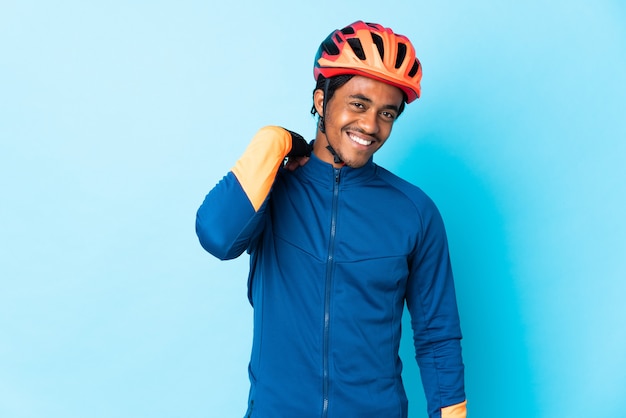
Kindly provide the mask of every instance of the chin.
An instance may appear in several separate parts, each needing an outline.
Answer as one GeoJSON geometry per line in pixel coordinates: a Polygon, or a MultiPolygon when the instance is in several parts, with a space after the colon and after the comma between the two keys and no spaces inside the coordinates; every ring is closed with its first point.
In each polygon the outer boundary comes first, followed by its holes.
{"type": "Polygon", "coordinates": [[[369,159],[369,158],[365,159],[356,159],[358,160],[353,159],[343,160],[345,165],[352,168],[359,168],[365,165],[369,159]]]}

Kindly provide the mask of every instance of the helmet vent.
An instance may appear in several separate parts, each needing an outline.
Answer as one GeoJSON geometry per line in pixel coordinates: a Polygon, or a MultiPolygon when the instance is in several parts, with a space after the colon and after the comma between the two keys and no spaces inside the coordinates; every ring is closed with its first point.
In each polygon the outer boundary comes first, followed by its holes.
{"type": "Polygon", "coordinates": [[[382,37],[377,34],[373,33],[371,33],[372,39],[378,50],[381,59],[384,59],[384,42],[382,38],[382,37]]]}
{"type": "Polygon", "coordinates": [[[347,41],[351,47],[357,57],[362,60],[366,60],[366,57],[361,43],[359,39],[355,38],[348,38],[347,41]]]}
{"type": "Polygon", "coordinates": [[[345,35],[350,35],[355,34],[355,31],[353,27],[349,26],[344,28],[340,31],[345,35]]]}
{"type": "Polygon", "coordinates": [[[333,42],[332,37],[333,36],[329,36],[322,44],[321,46],[326,53],[333,56],[338,55],[339,55],[340,51],[337,45],[333,42]]]}
{"type": "Polygon", "coordinates": [[[396,57],[395,68],[398,69],[401,67],[406,55],[407,49],[407,48],[406,44],[402,43],[398,43],[398,48],[396,57]]]}
{"type": "Polygon", "coordinates": [[[410,76],[408,77],[413,77],[417,73],[420,66],[419,62],[416,60],[413,65],[411,69],[408,74],[410,76]]]}

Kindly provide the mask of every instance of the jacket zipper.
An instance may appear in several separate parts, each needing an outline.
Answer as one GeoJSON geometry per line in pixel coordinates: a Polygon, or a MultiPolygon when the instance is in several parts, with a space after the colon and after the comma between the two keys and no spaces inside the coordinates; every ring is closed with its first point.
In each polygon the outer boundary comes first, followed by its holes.
{"type": "Polygon", "coordinates": [[[328,414],[329,398],[329,342],[330,320],[330,305],[332,281],[332,275],[334,260],[334,248],[336,232],[337,210],[337,206],[339,190],[340,170],[335,168],[334,184],[333,189],[333,196],[331,218],[331,225],[328,256],[327,261],[325,288],[324,313],[323,346],[323,403],[322,418],[327,418],[328,414]]]}

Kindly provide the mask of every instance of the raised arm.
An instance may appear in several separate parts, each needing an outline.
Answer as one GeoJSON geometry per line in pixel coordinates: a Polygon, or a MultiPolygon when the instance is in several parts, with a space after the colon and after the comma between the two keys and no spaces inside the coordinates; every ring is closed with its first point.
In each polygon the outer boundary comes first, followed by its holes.
{"type": "Polygon", "coordinates": [[[244,252],[261,228],[265,205],[278,170],[282,165],[286,156],[305,153],[308,148],[303,138],[299,135],[278,126],[268,126],[259,130],[253,138],[245,151],[228,174],[211,190],[198,210],[196,218],[196,232],[200,242],[205,250],[222,260],[236,258],[244,252]]]}

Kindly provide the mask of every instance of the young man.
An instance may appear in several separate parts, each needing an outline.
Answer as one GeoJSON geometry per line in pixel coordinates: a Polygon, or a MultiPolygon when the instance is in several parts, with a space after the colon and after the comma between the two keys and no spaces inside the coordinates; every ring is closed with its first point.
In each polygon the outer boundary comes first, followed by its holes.
{"type": "Polygon", "coordinates": [[[260,129],[232,170],[210,191],[197,213],[196,231],[203,248],[220,259],[233,259],[246,251],[250,254],[249,299],[254,308],[254,335],[249,373],[251,383],[247,417],[272,418],[367,418],[402,418],[407,416],[407,399],[401,377],[402,364],[398,354],[404,303],[410,311],[417,359],[431,417],[452,418],[465,417],[464,371],[460,344],[461,334],[444,224],[433,202],[419,189],[373,163],[372,156],[385,142],[405,105],[420,97],[421,67],[409,39],[382,26],[359,21],[333,33],[321,44],[313,66],[317,84],[313,96],[313,114],[319,114],[318,128],[312,147],[299,135],[274,125],[260,129]]]}

